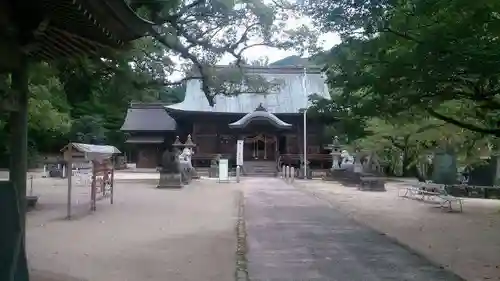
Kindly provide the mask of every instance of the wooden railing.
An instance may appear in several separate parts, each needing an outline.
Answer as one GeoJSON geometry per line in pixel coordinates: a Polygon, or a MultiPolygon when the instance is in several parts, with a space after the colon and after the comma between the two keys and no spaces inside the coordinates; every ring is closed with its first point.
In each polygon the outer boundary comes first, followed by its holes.
{"type": "Polygon", "coordinates": [[[210,160],[215,159],[217,155],[221,155],[222,158],[225,158],[230,159],[234,157],[236,157],[229,154],[211,153],[195,153],[192,157],[193,160],[210,160]]]}

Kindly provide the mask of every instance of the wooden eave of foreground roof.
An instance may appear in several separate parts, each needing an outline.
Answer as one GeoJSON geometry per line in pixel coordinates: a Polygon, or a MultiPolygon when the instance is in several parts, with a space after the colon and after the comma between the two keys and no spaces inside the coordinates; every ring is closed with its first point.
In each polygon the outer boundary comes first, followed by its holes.
{"type": "Polygon", "coordinates": [[[21,49],[24,54],[37,59],[50,60],[96,54],[98,50],[123,48],[129,42],[147,34],[154,24],[141,18],[122,0],[8,0],[0,4],[0,14],[2,18],[0,25],[2,40],[15,38],[16,43],[21,49]],[[12,27],[17,30],[12,31],[12,27]]]}

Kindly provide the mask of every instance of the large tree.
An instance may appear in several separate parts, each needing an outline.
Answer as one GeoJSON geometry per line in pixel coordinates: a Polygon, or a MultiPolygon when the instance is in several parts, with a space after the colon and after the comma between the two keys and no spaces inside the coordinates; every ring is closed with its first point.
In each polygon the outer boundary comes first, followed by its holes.
{"type": "Polygon", "coordinates": [[[328,70],[330,87],[341,89],[344,96],[355,96],[359,98],[352,106],[361,113],[373,115],[397,116],[402,113],[424,112],[436,118],[473,131],[500,136],[500,127],[498,123],[500,110],[500,74],[497,70],[500,66],[500,43],[498,39],[500,30],[500,2],[481,0],[477,1],[455,0],[430,1],[424,0],[413,0],[395,1],[391,0],[363,1],[339,0],[341,1],[313,1],[307,8],[324,30],[339,31],[343,37],[343,43],[331,50],[328,70]]]}
{"type": "Polygon", "coordinates": [[[301,53],[307,50],[316,50],[316,42],[318,31],[305,25],[291,28],[287,27],[286,22],[292,18],[300,18],[302,15],[298,9],[286,1],[274,1],[268,2],[257,0],[228,1],[220,0],[194,0],[182,1],[177,5],[162,1],[154,1],[146,2],[138,0],[131,2],[132,7],[138,11],[148,15],[151,20],[158,24],[158,28],[152,30],[152,40],[149,44],[162,45],[164,53],[149,57],[163,62],[163,69],[154,77],[156,81],[165,85],[175,85],[191,79],[198,79],[202,81],[201,86],[210,104],[213,105],[216,94],[233,95],[245,92],[262,93],[274,85],[258,77],[246,74],[241,66],[248,63],[245,59],[245,51],[256,46],[266,46],[280,48],[293,49],[301,53]],[[213,67],[221,58],[229,56],[234,58],[234,68],[216,71],[213,67]],[[187,74],[181,80],[173,81],[168,77],[171,73],[180,70],[187,74]],[[176,56],[180,57],[180,63],[171,58],[176,56]]]}
{"type": "MultiPolygon", "coordinates": [[[[249,63],[244,56],[246,50],[255,46],[269,46],[295,49],[299,51],[314,47],[317,33],[303,26],[292,29],[285,28],[285,20],[296,7],[276,1],[269,5],[256,1],[229,2],[216,0],[208,1],[129,1],[134,9],[157,24],[147,37],[134,41],[126,51],[103,51],[91,57],[34,64],[31,70],[30,127],[29,138],[33,148],[43,151],[56,151],[68,141],[102,141],[119,146],[123,144],[124,136],[119,130],[130,101],[159,101],[171,103],[180,102],[183,98],[185,82],[190,79],[201,79],[208,100],[212,103],[216,94],[236,95],[242,92],[266,92],[274,86],[273,81],[265,81],[262,77],[245,75],[244,69],[238,67],[249,63]],[[214,65],[224,56],[233,56],[234,68],[215,71],[214,65]],[[174,79],[178,74],[183,74],[182,79],[174,79]]],[[[6,135],[0,139],[0,154],[8,151],[6,142],[8,131],[2,130],[6,135]]],[[[9,77],[2,77],[0,91],[4,95],[9,84],[9,77]]],[[[3,99],[3,109],[9,109],[8,99],[3,99]]],[[[0,114],[0,129],[7,118],[0,114]]]]}

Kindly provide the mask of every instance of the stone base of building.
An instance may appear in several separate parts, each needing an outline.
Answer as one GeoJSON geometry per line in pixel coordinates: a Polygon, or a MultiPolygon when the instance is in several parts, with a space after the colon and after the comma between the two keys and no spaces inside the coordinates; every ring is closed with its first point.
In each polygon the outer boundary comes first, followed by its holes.
{"type": "Polygon", "coordinates": [[[182,175],[179,173],[166,173],[160,172],[160,179],[157,188],[161,189],[166,188],[182,188],[183,186],[182,175]]]}

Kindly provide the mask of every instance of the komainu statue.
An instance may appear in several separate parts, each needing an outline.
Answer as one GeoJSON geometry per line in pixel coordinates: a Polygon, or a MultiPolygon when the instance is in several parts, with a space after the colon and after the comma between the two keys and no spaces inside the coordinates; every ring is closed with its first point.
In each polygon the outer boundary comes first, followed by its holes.
{"type": "Polygon", "coordinates": [[[160,179],[157,188],[180,188],[183,186],[178,152],[174,150],[173,151],[169,150],[165,150],[162,156],[162,160],[160,172],[160,179]]]}

